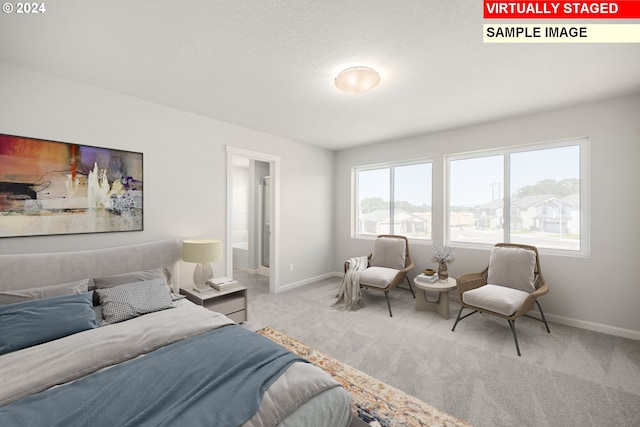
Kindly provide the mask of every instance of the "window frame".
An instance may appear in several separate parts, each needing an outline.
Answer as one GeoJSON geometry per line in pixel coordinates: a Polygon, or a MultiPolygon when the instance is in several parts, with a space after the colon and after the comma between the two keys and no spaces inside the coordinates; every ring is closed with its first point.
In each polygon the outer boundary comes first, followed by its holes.
{"type": "Polygon", "coordinates": [[[450,237],[451,191],[450,185],[451,179],[451,161],[503,155],[503,188],[502,192],[503,204],[503,242],[510,242],[511,206],[511,184],[510,179],[511,155],[516,154],[558,148],[579,146],[580,198],[580,249],[578,250],[538,247],[540,253],[556,255],[580,257],[590,257],[590,141],[588,137],[578,137],[568,139],[483,150],[445,155],[444,166],[445,170],[444,219],[444,239],[447,246],[452,246],[468,248],[491,248],[495,244],[458,241],[451,241],[450,237]]]}
{"type": "MultiPolygon", "coordinates": [[[[395,210],[395,177],[394,168],[414,165],[427,164],[431,165],[431,204],[427,206],[431,207],[432,218],[431,222],[430,239],[405,236],[409,241],[420,244],[433,244],[433,214],[434,208],[433,204],[434,198],[434,158],[427,157],[415,159],[407,160],[365,165],[353,166],[351,170],[351,238],[355,239],[372,240],[376,239],[377,235],[360,234],[358,225],[359,219],[359,172],[383,169],[391,169],[389,175],[389,182],[390,188],[389,195],[389,199],[390,226],[392,226],[395,210]]],[[[391,227],[389,234],[397,234],[391,227]]]]}

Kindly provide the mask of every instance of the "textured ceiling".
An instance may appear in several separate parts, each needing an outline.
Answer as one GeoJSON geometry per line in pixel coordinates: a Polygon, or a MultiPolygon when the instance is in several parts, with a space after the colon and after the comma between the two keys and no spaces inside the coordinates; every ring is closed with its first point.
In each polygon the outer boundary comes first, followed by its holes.
{"type": "Polygon", "coordinates": [[[478,0],[364,0],[360,1],[304,0],[58,0],[45,2],[46,12],[40,15],[1,14],[0,19],[0,60],[104,89],[299,141],[335,150],[481,122],[640,91],[640,44],[482,44],[482,2],[478,0]],[[382,84],[367,94],[351,95],[338,92],[332,80],[341,69],[360,64],[376,68],[382,76],[382,84]]]}

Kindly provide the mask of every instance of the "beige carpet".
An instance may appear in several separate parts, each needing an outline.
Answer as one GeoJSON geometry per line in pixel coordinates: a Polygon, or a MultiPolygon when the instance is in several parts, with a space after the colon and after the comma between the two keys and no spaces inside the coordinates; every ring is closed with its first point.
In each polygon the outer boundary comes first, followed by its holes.
{"type": "Polygon", "coordinates": [[[454,417],[354,368],[328,356],[301,342],[269,327],[265,327],[257,332],[323,369],[329,373],[348,390],[352,398],[353,411],[359,418],[368,423],[385,427],[442,426],[469,426],[471,425],[454,417]]]}

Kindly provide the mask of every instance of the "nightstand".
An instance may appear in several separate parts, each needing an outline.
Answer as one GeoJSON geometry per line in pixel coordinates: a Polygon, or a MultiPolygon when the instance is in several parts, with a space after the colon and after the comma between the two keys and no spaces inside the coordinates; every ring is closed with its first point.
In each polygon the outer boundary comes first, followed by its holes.
{"type": "Polygon", "coordinates": [[[237,285],[230,289],[219,291],[212,288],[210,291],[200,292],[193,291],[190,287],[184,288],[180,288],[180,293],[186,296],[187,299],[196,304],[204,307],[210,310],[222,313],[237,323],[241,323],[247,320],[247,288],[241,285],[237,285]]]}

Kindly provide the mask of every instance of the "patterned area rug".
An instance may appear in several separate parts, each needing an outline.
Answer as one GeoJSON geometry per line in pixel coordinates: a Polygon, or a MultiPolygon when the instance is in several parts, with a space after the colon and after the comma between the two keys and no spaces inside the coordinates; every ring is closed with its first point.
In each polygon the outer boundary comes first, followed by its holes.
{"type": "Polygon", "coordinates": [[[436,426],[457,426],[470,427],[470,425],[409,395],[354,368],[326,355],[307,345],[271,328],[265,327],[257,332],[323,369],[329,373],[351,393],[353,411],[361,419],[372,426],[391,427],[436,426]]]}

